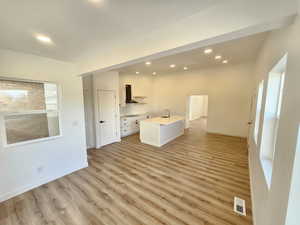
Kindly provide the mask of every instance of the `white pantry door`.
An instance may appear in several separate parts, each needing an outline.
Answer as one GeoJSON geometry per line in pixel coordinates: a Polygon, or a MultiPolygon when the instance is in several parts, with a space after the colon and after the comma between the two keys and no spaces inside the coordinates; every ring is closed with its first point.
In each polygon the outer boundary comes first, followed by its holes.
{"type": "Polygon", "coordinates": [[[117,115],[116,100],[116,96],[115,91],[111,90],[98,90],[98,116],[99,120],[98,122],[97,120],[100,133],[100,144],[101,146],[109,144],[115,142],[117,138],[116,115],[117,115]]]}

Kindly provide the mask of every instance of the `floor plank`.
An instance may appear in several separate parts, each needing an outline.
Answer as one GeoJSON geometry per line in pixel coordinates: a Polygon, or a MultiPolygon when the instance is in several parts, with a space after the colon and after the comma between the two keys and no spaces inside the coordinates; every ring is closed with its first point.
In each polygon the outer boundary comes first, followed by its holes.
{"type": "Polygon", "coordinates": [[[170,143],[160,148],[154,147],[140,143],[137,135],[126,137],[121,142],[106,146],[99,150],[89,150],[89,167],[59,179],[4,202],[0,203],[0,225],[41,225],[45,224],[60,225],[180,225],[252,225],[251,201],[246,141],[245,139],[204,133],[201,121],[194,121],[190,129],[182,136],[170,143]],[[247,208],[247,217],[241,217],[233,212],[233,199],[235,195],[246,200],[247,208]]]}

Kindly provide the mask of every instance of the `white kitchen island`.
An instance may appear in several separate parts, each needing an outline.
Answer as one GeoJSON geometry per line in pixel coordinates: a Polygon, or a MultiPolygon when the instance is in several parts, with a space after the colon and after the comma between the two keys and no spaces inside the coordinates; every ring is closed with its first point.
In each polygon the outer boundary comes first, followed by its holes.
{"type": "Polygon", "coordinates": [[[171,116],[170,118],[166,118],[158,117],[153,118],[140,121],[140,138],[141,142],[147,144],[152,145],[158,147],[160,147],[167,143],[184,134],[185,121],[184,117],[178,116],[171,116]]]}

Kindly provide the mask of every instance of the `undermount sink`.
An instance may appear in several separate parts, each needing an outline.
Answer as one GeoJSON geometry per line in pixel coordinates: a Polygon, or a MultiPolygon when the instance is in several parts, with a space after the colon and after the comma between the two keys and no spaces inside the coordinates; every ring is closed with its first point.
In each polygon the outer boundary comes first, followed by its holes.
{"type": "Polygon", "coordinates": [[[162,118],[170,118],[170,116],[166,115],[162,116],[160,117],[162,118]]]}

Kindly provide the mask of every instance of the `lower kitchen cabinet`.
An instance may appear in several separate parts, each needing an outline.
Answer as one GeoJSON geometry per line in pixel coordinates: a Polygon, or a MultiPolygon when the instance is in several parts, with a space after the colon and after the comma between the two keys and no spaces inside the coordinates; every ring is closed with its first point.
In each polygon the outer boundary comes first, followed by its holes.
{"type": "Polygon", "coordinates": [[[126,116],[121,118],[121,137],[124,137],[129,135],[134,134],[139,132],[139,124],[140,120],[146,119],[148,117],[145,115],[141,116],[134,116],[136,117],[130,116],[126,117],[126,116]]]}

